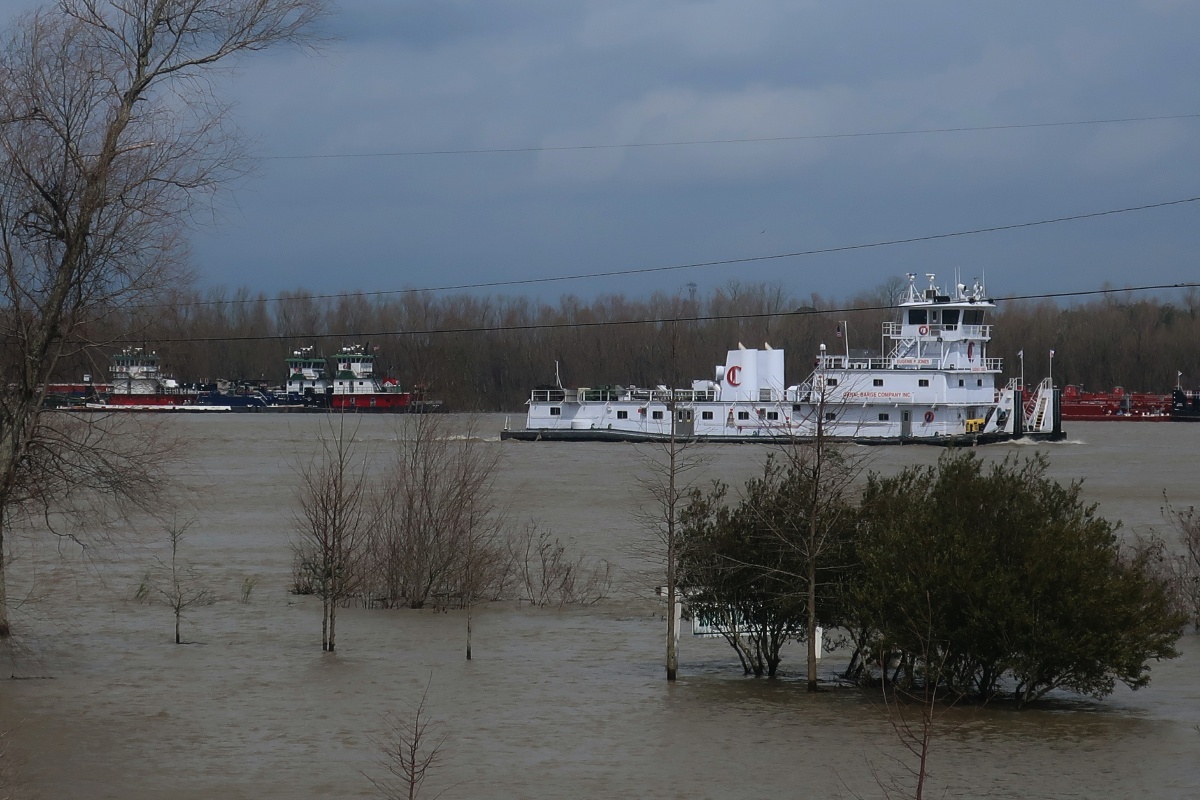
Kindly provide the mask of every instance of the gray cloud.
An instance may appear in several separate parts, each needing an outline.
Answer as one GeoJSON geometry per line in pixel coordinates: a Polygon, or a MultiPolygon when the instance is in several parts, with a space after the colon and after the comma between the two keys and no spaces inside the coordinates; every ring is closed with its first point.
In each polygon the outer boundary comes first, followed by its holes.
{"type": "MultiPolygon", "coordinates": [[[[659,2],[420,2],[345,0],[330,26],[339,38],[320,54],[276,53],[245,63],[229,88],[239,123],[266,156],[596,145],[878,132],[1196,113],[1200,7],[1182,2],[951,3],[659,2]]],[[[194,251],[200,272],[211,283],[260,289],[371,290],[521,278],[755,256],[1001,225],[1197,195],[1200,119],[1013,130],[665,147],[312,160],[267,160],[224,211],[225,223],[197,232],[194,251]]],[[[781,281],[796,291],[846,296],[906,270],[986,272],[993,291],[1002,293],[1192,279],[1200,229],[1194,205],[1057,226],[786,261],[541,287],[540,294],[676,291],[691,279],[705,288],[733,279],[781,281]]]]}

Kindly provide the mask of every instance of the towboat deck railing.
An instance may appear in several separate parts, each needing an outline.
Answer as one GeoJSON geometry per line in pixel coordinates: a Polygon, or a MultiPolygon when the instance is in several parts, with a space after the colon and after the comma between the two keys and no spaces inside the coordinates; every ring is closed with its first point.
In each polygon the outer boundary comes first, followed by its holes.
{"type": "MultiPolygon", "coordinates": [[[[922,335],[939,336],[948,333],[953,333],[955,339],[990,339],[993,326],[989,324],[983,325],[936,324],[920,326],[928,329],[927,333],[922,335]]],[[[883,327],[884,335],[893,338],[904,338],[904,324],[900,322],[884,322],[883,327]]]]}
{"type": "Polygon", "coordinates": [[[667,389],[657,389],[630,387],[622,390],[585,388],[573,389],[536,389],[531,392],[531,402],[540,403],[571,401],[584,403],[595,402],[633,401],[671,403],[712,402],[716,400],[717,390],[667,389]]]}
{"type": "Polygon", "coordinates": [[[716,390],[664,389],[644,389],[632,387],[626,393],[628,399],[668,403],[673,402],[679,403],[698,402],[711,402],[716,400],[716,390]]]}
{"type": "MultiPolygon", "coordinates": [[[[839,355],[828,355],[817,358],[817,368],[828,370],[865,370],[916,369],[939,370],[951,368],[942,360],[928,355],[929,364],[914,364],[911,359],[899,362],[893,358],[858,358],[839,355]]],[[[985,371],[1002,371],[1002,358],[987,358],[971,364],[973,369],[976,363],[985,371]]]]}

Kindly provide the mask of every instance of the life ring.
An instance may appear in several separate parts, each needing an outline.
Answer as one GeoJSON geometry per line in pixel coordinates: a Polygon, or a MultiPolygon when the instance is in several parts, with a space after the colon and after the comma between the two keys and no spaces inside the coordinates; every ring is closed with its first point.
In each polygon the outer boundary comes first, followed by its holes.
{"type": "Polygon", "coordinates": [[[929,327],[926,325],[921,325],[918,329],[919,334],[923,336],[929,334],[929,327]]]}
{"type": "Polygon", "coordinates": [[[974,358],[973,359],[974,353],[974,343],[970,342],[968,345],[968,351],[967,353],[969,362],[973,362],[974,358]]]}
{"type": "Polygon", "coordinates": [[[933,423],[935,416],[933,411],[927,411],[924,416],[925,423],[933,423]]]}

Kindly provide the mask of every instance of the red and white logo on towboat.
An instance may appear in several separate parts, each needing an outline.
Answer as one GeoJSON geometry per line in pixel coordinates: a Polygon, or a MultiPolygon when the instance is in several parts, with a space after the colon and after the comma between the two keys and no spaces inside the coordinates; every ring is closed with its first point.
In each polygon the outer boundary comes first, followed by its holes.
{"type": "Polygon", "coordinates": [[[740,383],[738,376],[742,368],[741,366],[735,365],[728,368],[725,375],[726,382],[732,386],[738,386],[740,383]]]}

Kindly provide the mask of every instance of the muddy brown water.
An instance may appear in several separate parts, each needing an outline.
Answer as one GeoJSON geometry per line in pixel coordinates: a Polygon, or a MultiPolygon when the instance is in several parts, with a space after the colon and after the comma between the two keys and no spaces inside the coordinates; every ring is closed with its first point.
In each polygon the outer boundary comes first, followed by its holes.
{"type": "MultiPolygon", "coordinates": [[[[662,671],[662,608],[650,596],[644,540],[632,513],[641,469],[636,448],[627,445],[502,443],[501,490],[518,516],[535,518],[590,556],[610,559],[620,568],[612,599],[592,607],[548,611],[501,603],[475,613],[474,661],[464,660],[465,620],[462,613],[346,610],[340,615],[338,654],[321,653],[319,603],[287,594],[296,458],[311,451],[321,416],[241,415],[172,418],[170,424],[188,440],[184,480],[201,492],[201,513],[184,544],[185,554],[223,599],[188,615],[183,636],[200,644],[174,646],[170,610],[131,600],[153,556],[135,536],[86,552],[43,536],[18,542],[13,580],[19,636],[4,668],[20,679],[0,681],[0,725],[7,730],[18,796],[49,798],[346,798],[379,796],[365,775],[378,773],[376,744],[386,713],[407,709],[428,686],[427,710],[446,725],[444,761],[430,776],[426,796],[485,798],[883,797],[879,782],[904,778],[901,750],[876,697],[852,690],[805,693],[801,652],[788,651],[782,680],[744,679],[731,650],[718,640],[683,638],[680,682],[667,686],[662,671]],[[247,603],[238,602],[245,579],[258,579],[247,603]]],[[[1181,658],[1154,666],[1152,686],[1099,701],[1065,695],[1021,713],[1003,707],[953,710],[942,722],[931,757],[931,796],[997,798],[1180,798],[1200,795],[1200,643],[1188,633],[1181,658]]],[[[1194,455],[1200,448],[1200,424],[1072,424],[1067,444],[985,447],[989,459],[1011,452],[1046,452],[1059,479],[1086,478],[1085,495],[1130,529],[1159,526],[1163,489],[1180,505],[1200,503],[1194,455]]],[[[760,467],[764,447],[726,444],[709,450],[708,475],[740,482],[760,467]]],[[[934,447],[864,448],[879,472],[937,459],[934,447]]],[[[365,417],[360,434],[382,450],[394,437],[397,418],[365,417]]],[[[824,659],[822,673],[832,676],[846,656],[835,652],[824,659]]],[[[494,438],[505,418],[486,417],[483,429],[494,438]]]]}

